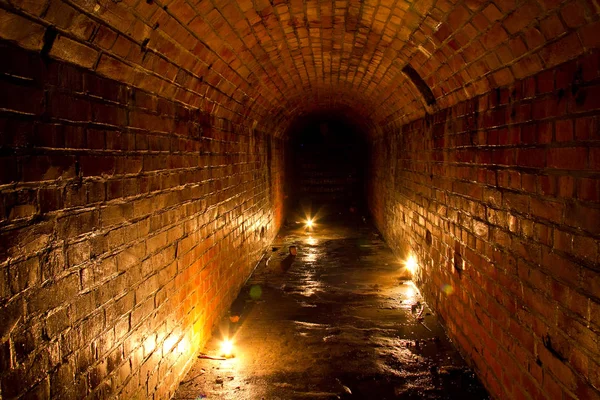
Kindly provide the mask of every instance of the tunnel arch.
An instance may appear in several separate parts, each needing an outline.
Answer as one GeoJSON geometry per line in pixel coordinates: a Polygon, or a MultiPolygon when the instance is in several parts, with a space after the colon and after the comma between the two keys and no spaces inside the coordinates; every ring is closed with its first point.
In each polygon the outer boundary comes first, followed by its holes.
{"type": "Polygon", "coordinates": [[[365,103],[374,105],[373,119],[380,125],[406,123],[425,114],[418,90],[408,89],[402,69],[409,64],[430,87],[440,107],[444,108],[558,64],[596,46],[591,36],[597,13],[595,3],[575,2],[559,3],[528,1],[522,5],[508,0],[499,4],[473,1],[453,3],[442,1],[422,0],[412,3],[402,1],[274,2],[263,1],[234,3],[229,2],[139,1],[121,2],[81,0],[50,4],[15,3],[15,14],[4,14],[6,27],[3,37],[25,43],[29,48],[42,49],[44,26],[55,26],[59,35],[52,56],[96,70],[101,74],[189,104],[223,117],[243,119],[249,115],[256,121],[266,120],[292,107],[289,98],[318,96],[321,91],[332,93],[357,92],[365,103]],[[33,36],[25,35],[26,26],[34,32],[33,36]]]}
{"type": "Polygon", "coordinates": [[[0,4],[0,318],[8,322],[0,327],[0,397],[53,396],[53,382],[65,397],[169,398],[187,367],[284,222],[288,131],[297,119],[321,112],[345,119],[365,133],[369,158],[369,208],[379,229],[401,256],[409,247],[422,264],[417,276],[427,297],[446,321],[449,332],[479,371],[488,388],[499,397],[535,396],[600,397],[598,337],[600,181],[599,169],[600,7],[594,0],[42,0],[6,0],[0,4]]]}

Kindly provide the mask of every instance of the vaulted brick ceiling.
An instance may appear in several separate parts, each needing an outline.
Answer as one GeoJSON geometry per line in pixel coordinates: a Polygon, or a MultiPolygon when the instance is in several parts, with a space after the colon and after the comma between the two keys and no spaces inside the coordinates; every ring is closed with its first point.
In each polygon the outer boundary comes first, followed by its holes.
{"type": "Polygon", "coordinates": [[[248,119],[281,134],[294,117],[317,110],[345,110],[347,115],[364,120],[368,126],[384,128],[398,125],[422,116],[428,107],[419,90],[401,70],[407,65],[412,66],[431,89],[436,100],[433,108],[443,108],[570,59],[599,44],[598,4],[594,1],[514,0],[479,1],[423,0],[410,1],[396,0],[270,0],[122,0],[76,0],[64,2],[53,0],[49,3],[41,1],[19,2],[20,15],[39,24],[39,32],[24,31],[26,23],[0,10],[0,22],[14,25],[2,35],[34,49],[42,49],[45,25],[56,26],[58,35],[49,56],[69,60],[99,73],[195,106],[231,121],[247,124],[248,119]]]}

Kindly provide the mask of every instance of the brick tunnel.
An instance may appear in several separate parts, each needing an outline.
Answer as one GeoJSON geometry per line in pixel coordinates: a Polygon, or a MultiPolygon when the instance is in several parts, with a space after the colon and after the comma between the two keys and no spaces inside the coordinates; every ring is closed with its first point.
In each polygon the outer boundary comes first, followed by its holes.
{"type": "Polygon", "coordinates": [[[365,209],[398,258],[412,252],[420,265],[414,280],[467,361],[494,399],[600,399],[600,4],[594,0],[309,0],[2,0],[0,8],[0,398],[170,398],[264,252],[268,250],[294,205],[321,187],[319,202],[365,209]],[[296,167],[311,154],[323,175],[310,176],[310,168],[296,167]]]}

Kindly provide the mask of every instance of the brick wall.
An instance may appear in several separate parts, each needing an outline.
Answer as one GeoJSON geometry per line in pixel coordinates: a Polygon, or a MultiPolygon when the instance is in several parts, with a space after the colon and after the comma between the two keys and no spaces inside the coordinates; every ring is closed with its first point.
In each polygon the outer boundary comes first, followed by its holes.
{"type": "Polygon", "coordinates": [[[205,343],[215,319],[225,310],[278,230],[283,214],[283,153],[281,140],[266,133],[132,87],[66,63],[2,42],[0,51],[0,285],[0,398],[106,398],[119,393],[121,398],[169,398],[196,352],[205,343]]]}
{"type": "MultiPolygon", "coordinates": [[[[596,361],[597,303],[598,202],[597,101],[597,55],[556,68],[600,46],[598,2],[582,0],[411,1],[123,0],[9,0],[0,2],[0,38],[33,53],[22,52],[3,42],[0,83],[0,195],[0,318],[8,322],[0,328],[0,391],[8,399],[36,386],[28,396],[43,397],[67,381],[74,398],[90,390],[96,398],[139,390],[142,399],[159,383],[167,388],[178,380],[170,371],[183,371],[187,358],[202,342],[209,328],[280,223],[283,211],[284,132],[297,117],[324,110],[344,110],[344,118],[370,131],[375,156],[370,207],[391,244],[407,239],[425,265],[445,265],[442,273],[420,274],[422,283],[466,353],[476,360],[493,392],[518,394],[517,381],[533,395],[550,392],[555,376],[570,394],[599,384],[596,361]],[[498,365],[515,365],[520,381],[499,370],[498,365]],[[467,305],[476,312],[458,320],[453,310],[467,305]],[[441,295],[432,282],[437,280],[452,296],[441,295]],[[461,274],[452,272],[453,265],[468,267],[461,274]],[[512,306],[502,300],[514,289],[512,306]],[[526,351],[510,345],[513,336],[526,351]],[[440,108],[434,117],[419,118],[440,108]],[[543,313],[551,303],[551,316],[543,313]]],[[[161,389],[155,397],[168,397],[168,389],[161,389]]]]}
{"type": "Polygon", "coordinates": [[[404,257],[411,251],[418,257],[420,268],[415,276],[427,299],[444,320],[448,332],[475,367],[487,387],[495,398],[573,398],[588,399],[600,397],[600,263],[599,250],[600,226],[600,51],[583,57],[458,104],[378,137],[372,144],[370,206],[377,224],[390,244],[404,257]]]}

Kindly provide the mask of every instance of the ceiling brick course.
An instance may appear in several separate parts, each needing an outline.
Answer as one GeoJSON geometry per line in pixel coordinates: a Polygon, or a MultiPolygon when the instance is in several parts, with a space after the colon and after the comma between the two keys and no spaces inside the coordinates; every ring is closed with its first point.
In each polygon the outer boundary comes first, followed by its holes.
{"type": "Polygon", "coordinates": [[[295,116],[321,109],[337,109],[359,114],[372,125],[384,129],[406,123],[436,109],[446,107],[562,63],[598,46],[598,9],[594,3],[574,0],[559,1],[531,0],[518,5],[514,0],[478,1],[417,0],[413,2],[398,0],[340,0],[324,1],[274,0],[204,1],[173,0],[47,0],[39,2],[14,1],[11,13],[0,9],[0,36],[29,48],[40,49],[44,28],[54,26],[59,34],[50,55],[98,72],[103,75],[203,109],[220,117],[235,120],[249,119],[282,135],[295,116]],[[401,70],[410,65],[429,86],[436,99],[432,110],[401,70]]]}

